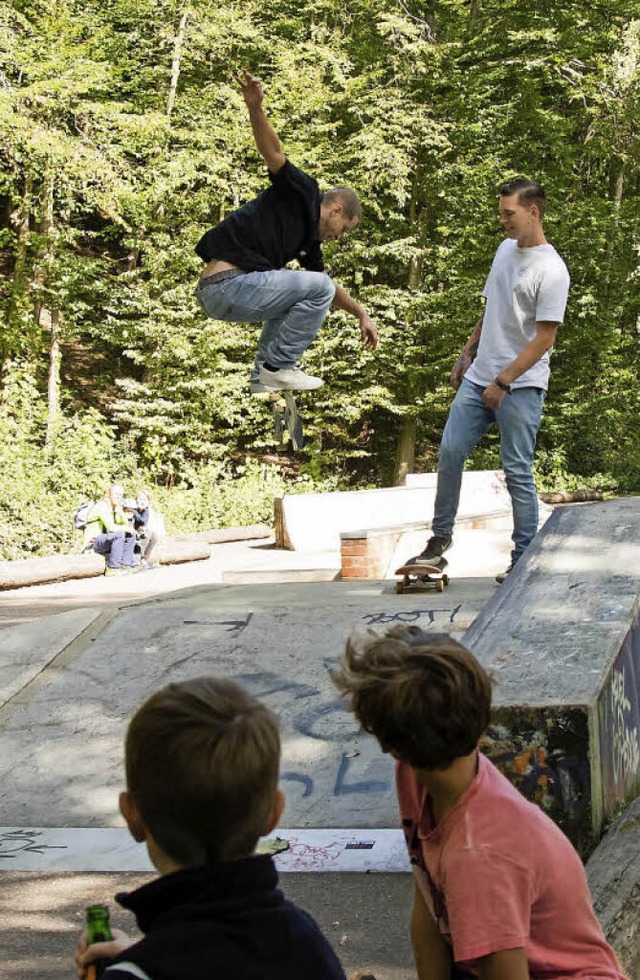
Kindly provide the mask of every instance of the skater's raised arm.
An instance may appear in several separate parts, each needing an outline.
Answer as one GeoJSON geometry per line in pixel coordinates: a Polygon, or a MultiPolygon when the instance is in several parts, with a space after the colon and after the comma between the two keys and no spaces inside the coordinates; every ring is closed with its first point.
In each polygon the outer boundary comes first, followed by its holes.
{"type": "Polygon", "coordinates": [[[353,315],[358,319],[360,324],[361,338],[363,344],[366,348],[373,349],[377,348],[378,337],[377,329],[372,319],[366,312],[350,295],[343,287],[335,282],[335,293],[333,303],[334,308],[343,310],[353,315]]]}
{"type": "Polygon", "coordinates": [[[453,387],[457,389],[460,385],[463,377],[470,366],[477,352],[479,342],[482,329],[483,319],[484,314],[482,314],[477,322],[475,327],[453,367],[450,380],[453,387]]]}
{"type": "Polygon", "coordinates": [[[284,165],[286,158],[278,137],[267,118],[262,107],[264,96],[261,80],[244,69],[242,78],[237,79],[249,112],[249,116],[255,141],[259,151],[265,161],[270,172],[276,174],[284,165]]]}

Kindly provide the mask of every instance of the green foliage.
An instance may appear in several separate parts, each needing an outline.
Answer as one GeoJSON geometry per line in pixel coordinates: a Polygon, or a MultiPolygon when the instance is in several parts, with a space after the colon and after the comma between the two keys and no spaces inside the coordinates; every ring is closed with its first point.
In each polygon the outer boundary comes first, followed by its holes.
{"type": "Polygon", "coordinates": [[[587,476],[570,472],[566,457],[562,449],[553,451],[547,452],[543,450],[538,453],[534,465],[534,475],[538,492],[548,492],[582,490],[597,490],[607,493],[615,493],[619,488],[618,483],[610,474],[594,472],[587,476]]]}
{"type": "Polygon", "coordinates": [[[70,551],[78,544],[72,528],[73,513],[84,499],[99,499],[113,480],[126,478],[135,471],[135,459],[117,439],[113,428],[93,410],[75,416],[61,417],[52,440],[45,445],[42,438],[46,406],[40,394],[31,367],[17,361],[6,368],[0,406],[0,557],[13,558],[70,551]]]}
{"type": "MultiPolygon", "coordinates": [[[[82,501],[101,499],[112,481],[122,482],[131,494],[140,486],[149,486],[148,475],[140,470],[135,455],[97,412],[90,410],[80,416],[61,416],[51,443],[43,445],[40,436],[46,408],[28,366],[17,362],[7,367],[0,409],[0,558],[15,558],[77,551],[82,536],[72,528],[73,515],[82,501]]],[[[336,489],[336,481],[313,482],[308,475],[291,479],[279,467],[249,458],[234,467],[212,463],[193,471],[175,487],[151,487],[154,505],[165,517],[168,533],[180,533],[203,528],[219,528],[273,522],[273,497],[319,489],[336,489]]]]}
{"type": "Polygon", "coordinates": [[[314,484],[310,478],[303,476],[294,480],[287,478],[278,467],[249,458],[232,469],[221,464],[210,464],[199,469],[193,476],[193,483],[169,489],[159,487],[153,491],[154,505],[165,515],[168,533],[180,533],[203,528],[219,528],[250,525],[256,523],[272,524],[273,518],[273,499],[284,494],[309,492],[315,490],[336,488],[331,482],[314,484]]]}
{"type": "MultiPolygon", "coordinates": [[[[113,473],[170,489],[162,503],[177,523],[231,519],[234,497],[271,483],[273,451],[268,407],[247,397],[247,376],[257,340],[257,326],[206,321],[192,296],[200,265],[193,248],[204,230],[265,186],[267,176],[254,146],[244,103],[232,77],[243,64],[263,76],[269,114],[291,159],[315,175],[323,188],[349,183],[363,198],[363,221],[348,239],[325,248],[330,271],[372,313],[380,329],[380,348],[375,355],[362,351],[354,318],[332,313],[307,356],[308,366],[330,382],[316,395],[300,399],[309,441],[297,460],[280,455],[282,473],[300,470],[308,481],[390,482],[400,435],[415,429],[419,464],[432,468],[451,395],[447,380],[452,362],[478,316],[481,287],[501,234],[496,221],[496,186],[517,172],[545,181],[551,200],[547,234],[569,264],[573,285],[566,321],[560,332],[539,447],[539,477],[544,483],[599,480],[629,492],[640,490],[640,451],[637,447],[640,305],[637,216],[640,206],[639,100],[640,24],[636,0],[619,0],[614,4],[442,0],[429,8],[412,0],[309,0],[217,5],[198,0],[59,0],[55,4],[0,1],[0,355],[7,368],[1,378],[6,465],[23,505],[18,510],[1,491],[5,553],[68,545],[67,531],[42,531],[32,511],[46,513],[43,526],[60,528],[87,485],[102,488],[113,473]],[[56,344],[61,352],[60,378],[55,373],[56,344]]],[[[495,439],[488,438],[470,464],[495,460],[495,439]]]]}

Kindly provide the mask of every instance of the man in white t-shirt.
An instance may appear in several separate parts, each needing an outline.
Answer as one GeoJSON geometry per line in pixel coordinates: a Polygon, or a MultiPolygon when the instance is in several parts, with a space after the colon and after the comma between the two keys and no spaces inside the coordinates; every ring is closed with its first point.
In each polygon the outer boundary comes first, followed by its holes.
{"type": "Polygon", "coordinates": [[[553,246],[546,241],[542,225],[546,207],[546,192],[539,183],[519,178],[500,186],[499,216],[507,237],[497,249],[483,293],[486,301],[484,311],[453,368],[450,381],[457,390],[443,435],[438,462],[438,482],[431,538],[416,563],[443,564],[442,554],[451,546],[465,460],[493,422],[499,427],[501,460],[512,501],[514,526],[511,564],[505,573],[496,577],[501,582],[537,532],[538,500],[532,472],[535,445],[549,376],[549,360],[557,330],[563,320],[570,281],[567,268],[553,246]]]}

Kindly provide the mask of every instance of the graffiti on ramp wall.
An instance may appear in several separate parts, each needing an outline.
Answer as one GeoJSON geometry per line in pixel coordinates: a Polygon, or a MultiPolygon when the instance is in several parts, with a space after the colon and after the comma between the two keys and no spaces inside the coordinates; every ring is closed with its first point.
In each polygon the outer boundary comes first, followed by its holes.
{"type": "Polygon", "coordinates": [[[636,623],[627,635],[618,655],[614,667],[598,701],[599,735],[602,785],[605,813],[609,814],[623,801],[632,798],[640,793],[640,622],[636,623]]]}

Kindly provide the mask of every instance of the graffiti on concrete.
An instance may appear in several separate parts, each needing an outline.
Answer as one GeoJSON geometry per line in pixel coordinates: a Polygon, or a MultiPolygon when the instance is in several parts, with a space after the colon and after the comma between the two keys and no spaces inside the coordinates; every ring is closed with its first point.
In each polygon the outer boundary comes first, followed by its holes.
{"type": "Polygon", "coordinates": [[[640,788],[640,627],[637,623],[625,639],[607,684],[599,700],[598,708],[600,727],[600,747],[603,794],[606,813],[611,812],[618,803],[635,795],[640,788]]]}
{"type": "Polygon", "coordinates": [[[40,839],[43,832],[30,829],[7,831],[0,834],[0,859],[14,858],[20,852],[43,854],[47,851],[58,849],[67,849],[66,845],[46,845],[40,839]]]}
{"type": "Polygon", "coordinates": [[[290,781],[299,783],[304,787],[302,795],[302,798],[310,797],[314,791],[314,780],[309,776],[294,772],[285,771],[280,773],[280,781],[290,781]]]}
{"type": "Polygon", "coordinates": [[[527,799],[537,804],[575,840],[583,831],[586,838],[590,832],[591,779],[588,758],[588,735],[586,712],[574,709],[550,713],[542,709],[525,710],[511,709],[495,709],[492,722],[481,744],[482,750],[509,780],[527,799]]]}
{"type": "Polygon", "coordinates": [[[365,614],[362,618],[372,625],[399,623],[409,623],[416,622],[421,619],[426,618],[429,624],[434,624],[437,617],[441,618],[446,615],[448,623],[453,623],[462,606],[462,602],[452,609],[442,609],[444,608],[433,609],[401,610],[393,613],[385,612],[381,612],[365,614]]]}
{"type": "Polygon", "coordinates": [[[626,689],[625,672],[623,667],[620,671],[614,670],[611,685],[611,708],[614,722],[613,739],[613,776],[615,781],[625,780],[628,774],[633,780],[640,771],[640,741],[637,724],[632,726],[628,720],[632,714],[632,702],[627,698],[626,689]]]}
{"type": "MultiPolygon", "coordinates": [[[[280,781],[300,785],[302,800],[314,796],[318,791],[318,765],[316,760],[323,759],[323,769],[328,765],[334,768],[330,775],[330,792],[333,797],[341,797],[368,794],[389,794],[392,784],[390,778],[373,778],[369,771],[371,765],[382,774],[388,773],[389,761],[375,748],[372,753],[373,759],[363,759],[360,752],[352,750],[353,740],[359,736],[357,722],[342,700],[336,697],[332,686],[325,688],[288,678],[269,671],[240,674],[235,679],[257,697],[269,704],[283,719],[285,728],[311,741],[311,766],[303,771],[287,764],[286,736],[284,742],[284,765],[280,781]]],[[[324,666],[330,674],[337,662],[326,660],[324,666]]]]}
{"type": "Polygon", "coordinates": [[[294,872],[311,871],[322,871],[328,862],[335,862],[340,856],[345,847],[344,843],[340,839],[319,845],[303,841],[290,840],[287,855],[287,869],[294,872]]]}
{"type": "Polygon", "coordinates": [[[366,780],[351,781],[347,782],[347,775],[351,762],[351,755],[343,752],[333,790],[333,796],[340,796],[367,793],[387,793],[390,788],[390,784],[388,780],[374,780],[370,779],[366,780]]]}
{"type": "Polygon", "coordinates": [[[195,625],[208,626],[217,625],[226,627],[225,632],[235,633],[237,636],[246,628],[252,619],[253,613],[249,613],[247,616],[240,620],[230,620],[216,621],[188,619],[183,620],[183,625],[195,625]]]}

